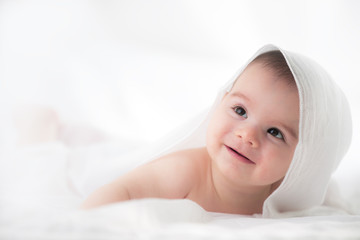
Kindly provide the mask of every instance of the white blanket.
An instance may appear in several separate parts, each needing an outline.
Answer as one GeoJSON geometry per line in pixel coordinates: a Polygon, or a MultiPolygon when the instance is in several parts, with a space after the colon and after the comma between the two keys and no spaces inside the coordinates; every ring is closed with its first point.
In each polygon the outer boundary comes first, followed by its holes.
{"type": "Polygon", "coordinates": [[[269,219],[255,218],[244,216],[208,213],[193,202],[186,200],[147,199],[115,204],[89,211],[79,211],[57,215],[38,215],[30,219],[23,219],[20,223],[1,229],[0,236],[4,239],[125,239],[305,239],[357,239],[360,235],[360,216],[337,216],[269,219]]]}
{"type": "MultiPolygon", "coordinates": [[[[145,199],[114,204],[88,211],[81,211],[76,208],[87,193],[79,193],[76,189],[82,188],[90,190],[97,187],[99,176],[106,176],[110,179],[116,176],[108,171],[109,166],[101,168],[99,163],[107,160],[116,167],[115,161],[110,160],[123,156],[119,150],[120,142],[105,142],[100,144],[74,148],[67,147],[60,143],[56,142],[21,148],[13,148],[1,152],[0,165],[0,185],[1,189],[0,206],[0,239],[134,239],[302,239],[306,237],[313,239],[358,239],[360,235],[360,215],[349,215],[343,212],[323,207],[309,210],[312,212],[302,212],[292,213],[280,219],[266,219],[255,216],[245,216],[207,212],[194,202],[186,200],[145,199]],[[78,172],[77,179],[72,176],[71,171],[78,172]]],[[[353,190],[352,197],[347,201],[357,207],[358,214],[360,214],[360,193],[353,190]]]]}

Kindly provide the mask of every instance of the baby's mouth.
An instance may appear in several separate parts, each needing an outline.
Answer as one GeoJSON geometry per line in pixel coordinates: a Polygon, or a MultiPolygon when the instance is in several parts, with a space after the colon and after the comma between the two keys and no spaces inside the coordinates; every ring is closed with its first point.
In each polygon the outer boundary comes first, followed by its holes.
{"type": "Polygon", "coordinates": [[[252,161],[248,158],[234,149],[228,146],[226,146],[228,150],[234,154],[237,158],[248,163],[250,163],[254,164],[256,163],[252,161]]]}

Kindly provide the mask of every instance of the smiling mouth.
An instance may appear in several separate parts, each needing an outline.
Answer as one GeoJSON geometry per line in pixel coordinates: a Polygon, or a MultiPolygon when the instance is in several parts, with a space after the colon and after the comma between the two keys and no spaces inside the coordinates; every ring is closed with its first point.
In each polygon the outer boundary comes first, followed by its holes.
{"type": "Polygon", "coordinates": [[[254,164],[256,163],[250,160],[250,159],[238,152],[234,149],[228,146],[226,146],[226,147],[230,153],[232,155],[239,160],[243,162],[248,163],[254,164]]]}

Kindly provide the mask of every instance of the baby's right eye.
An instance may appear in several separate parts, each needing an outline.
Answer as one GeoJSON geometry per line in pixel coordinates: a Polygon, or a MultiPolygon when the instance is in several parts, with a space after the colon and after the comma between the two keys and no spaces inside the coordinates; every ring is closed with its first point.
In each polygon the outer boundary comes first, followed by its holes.
{"type": "Polygon", "coordinates": [[[233,108],[235,113],[245,118],[247,118],[247,114],[244,108],[240,107],[241,106],[237,106],[233,108]]]}

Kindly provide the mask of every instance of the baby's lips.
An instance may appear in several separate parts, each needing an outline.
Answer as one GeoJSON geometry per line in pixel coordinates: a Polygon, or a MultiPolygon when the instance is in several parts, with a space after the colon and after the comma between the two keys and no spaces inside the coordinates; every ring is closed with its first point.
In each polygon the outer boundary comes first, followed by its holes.
{"type": "Polygon", "coordinates": [[[234,149],[237,153],[245,158],[251,162],[255,164],[255,162],[253,161],[245,155],[238,151],[234,149]]]}
{"type": "Polygon", "coordinates": [[[245,158],[251,162],[255,164],[256,163],[249,158],[248,157],[247,155],[243,154],[244,153],[235,148],[233,148],[229,146],[226,146],[236,152],[237,154],[245,158]]]}

